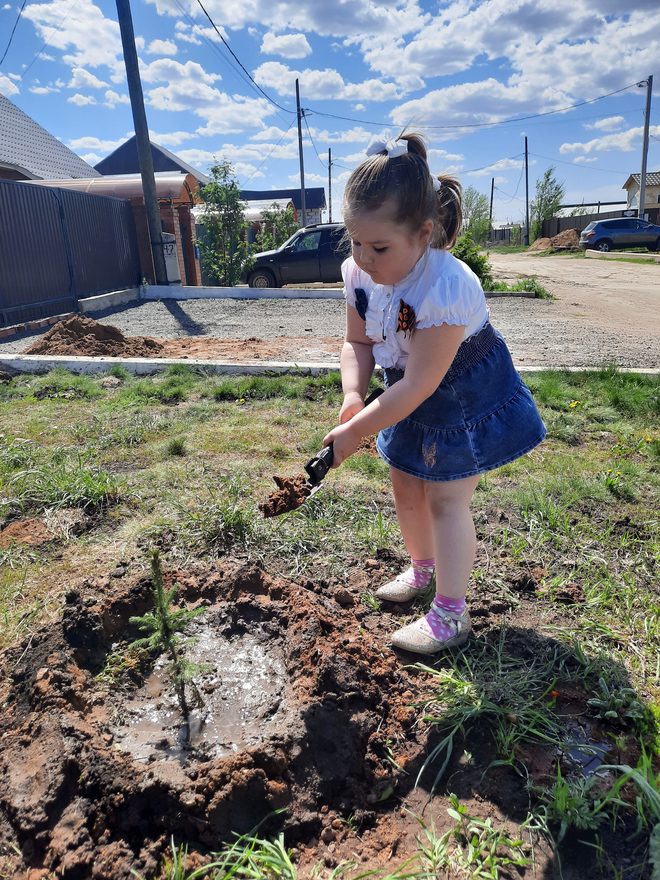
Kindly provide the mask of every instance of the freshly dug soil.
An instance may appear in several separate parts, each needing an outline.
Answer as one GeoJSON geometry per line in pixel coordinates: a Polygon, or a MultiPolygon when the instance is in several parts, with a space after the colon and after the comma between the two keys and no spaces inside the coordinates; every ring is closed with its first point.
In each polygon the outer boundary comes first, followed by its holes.
{"type": "Polygon", "coordinates": [[[26,350],[25,354],[91,356],[153,357],[163,350],[161,343],[148,337],[126,337],[116,328],[80,315],[74,315],[55,325],[40,339],[26,350]]]}
{"type": "Polygon", "coordinates": [[[266,501],[259,503],[258,507],[265,517],[272,517],[296,509],[304,503],[311,491],[308,478],[304,473],[290,477],[272,476],[277,486],[277,490],[269,495],[266,501]]]}
{"type": "Polygon", "coordinates": [[[579,232],[575,229],[567,229],[550,238],[537,238],[528,249],[529,252],[552,250],[578,250],[579,246],[579,232]]]}
{"type": "MultiPolygon", "coordinates": [[[[494,765],[493,743],[485,731],[475,730],[464,746],[457,744],[439,792],[433,795],[434,768],[417,777],[437,738],[420,716],[433,684],[425,672],[410,665],[420,658],[396,654],[385,646],[398,617],[386,609],[376,612],[361,603],[360,594],[377,587],[401,560],[356,562],[340,587],[307,580],[299,585],[230,559],[214,564],[192,562],[186,570],[165,570],[165,588],[179,584],[177,603],[204,611],[194,620],[199,687],[207,708],[194,710],[195,735],[185,744],[172,690],[153,658],[130,664],[121,648],[140,634],[129,619],[152,609],[151,581],[142,575],[110,574],[84,580],[67,594],[62,616],[0,657],[0,873],[15,880],[130,880],[132,869],[147,877],[157,877],[172,840],[189,846],[189,870],[240,834],[258,827],[262,835],[284,832],[303,880],[320,861],[329,869],[346,860],[381,874],[393,871],[417,850],[418,816],[439,835],[453,825],[447,814],[447,790],[455,793],[469,812],[493,819],[495,826],[515,836],[529,809],[528,783],[551,784],[560,757],[556,747],[537,745],[520,754],[530,776],[524,779],[511,767],[494,765]]],[[[473,618],[476,637],[498,639],[503,616],[516,604],[516,626],[508,629],[507,646],[520,656],[530,658],[553,649],[551,642],[534,632],[539,616],[533,570],[519,584],[512,583],[509,603],[486,591],[473,598],[473,618]]],[[[564,880],[592,878],[593,850],[563,843],[564,880]]],[[[574,722],[586,715],[585,695],[577,685],[555,682],[559,715],[574,722]]],[[[622,821],[606,852],[621,865],[638,864],[639,841],[622,821]]],[[[501,878],[557,877],[555,856],[546,845],[534,850],[535,868],[501,874],[501,878]]],[[[594,727],[590,737],[607,742],[607,734],[594,727]]],[[[640,880],[640,875],[623,869],[624,880],[640,880]]],[[[622,752],[620,760],[634,764],[636,755],[622,752]]]]}
{"type": "Polygon", "coordinates": [[[8,524],[0,529],[0,549],[6,549],[15,544],[23,545],[38,546],[44,545],[53,540],[55,536],[40,519],[28,519],[27,520],[15,521],[8,524]]]}

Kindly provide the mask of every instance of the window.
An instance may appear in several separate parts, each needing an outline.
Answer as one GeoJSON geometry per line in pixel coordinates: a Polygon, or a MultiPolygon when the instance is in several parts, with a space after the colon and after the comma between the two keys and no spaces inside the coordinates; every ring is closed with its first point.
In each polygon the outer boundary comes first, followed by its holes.
{"type": "Polygon", "coordinates": [[[305,252],[318,250],[319,243],[321,232],[319,230],[307,233],[299,237],[294,244],[293,249],[296,252],[305,252]]]}

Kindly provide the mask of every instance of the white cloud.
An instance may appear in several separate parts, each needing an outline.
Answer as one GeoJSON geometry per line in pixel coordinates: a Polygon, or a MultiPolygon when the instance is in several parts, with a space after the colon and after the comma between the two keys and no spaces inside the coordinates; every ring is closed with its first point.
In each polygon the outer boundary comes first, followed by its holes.
{"type": "Polygon", "coordinates": [[[487,3],[476,3],[471,0],[450,0],[407,41],[398,32],[352,37],[349,42],[361,48],[365,62],[380,75],[401,77],[414,74],[422,78],[454,75],[476,69],[485,61],[499,63],[502,74],[484,79],[434,90],[418,102],[410,102],[393,116],[397,121],[406,122],[405,115],[414,111],[431,125],[495,121],[504,117],[554,110],[618,89],[645,77],[654,67],[660,52],[660,21],[655,0],[644,0],[631,11],[613,7],[609,16],[596,0],[536,0],[491,0],[487,3]],[[603,65],[602,58],[610,56],[612,45],[617,47],[617,65],[603,65]]]}
{"type": "Polygon", "coordinates": [[[264,54],[278,55],[285,58],[294,59],[299,59],[304,58],[311,54],[312,50],[304,34],[288,34],[276,35],[271,32],[267,32],[263,38],[260,51],[264,54]]]}
{"type": "Polygon", "coordinates": [[[6,76],[0,74],[0,93],[7,97],[17,94],[20,92],[19,88],[6,76]]]}
{"type": "MultiPolygon", "coordinates": [[[[585,142],[564,143],[560,147],[560,154],[581,153],[588,154],[594,152],[612,151],[612,150],[628,152],[637,149],[641,146],[643,134],[643,127],[635,127],[625,131],[608,135],[585,142]]],[[[660,136],[660,125],[649,127],[650,135],[660,136]]]]}
{"type": "Polygon", "coordinates": [[[56,93],[60,91],[59,87],[51,86],[34,86],[29,89],[29,91],[34,94],[43,95],[52,93],[56,93]]]}
{"type": "Polygon", "coordinates": [[[84,154],[78,154],[84,161],[93,166],[95,166],[104,157],[94,153],[86,153],[84,154]]]}
{"type": "Polygon", "coordinates": [[[161,55],[172,56],[176,55],[178,50],[176,44],[169,40],[155,39],[149,43],[146,50],[147,54],[154,55],[161,55]]]}
{"type": "Polygon", "coordinates": [[[112,109],[120,104],[125,105],[130,104],[130,99],[128,95],[120,94],[113,90],[106,90],[104,105],[112,109]]]}
{"type": "Polygon", "coordinates": [[[104,156],[113,151],[123,143],[126,139],[132,135],[132,132],[116,140],[110,139],[100,139],[94,136],[85,136],[73,139],[67,143],[70,149],[79,154],[81,150],[86,150],[92,152],[97,152],[104,156]]]}
{"type": "Polygon", "coordinates": [[[68,85],[69,88],[77,89],[94,88],[106,88],[108,84],[83,68],[77,67],[72,67],[72,77],[68,85]]]}
{"type": "MultiPolygon", "coordinates": [[[[216,21],[220,21],[229,29],[238,29],[256,24],[278,31],[289,30],[339,37],[364,34],[394,33],[403,34],[418,30],[421,23],[431,17],[420,11],[418,0],[344,0],[340,3],[304,2],[300,0],[280,0],[276,4],[270,0],[214,0],[209,12],[216,21]]],[[[155,5],[159,13],[176,17],[182,13],[176,0],[147,0],[155,5]]]]}
{"type": "Polygon", "coordinates": [[[149,135],[151,140],[158,144],[166,147],[177,146],[184,142],[195,138],[196,134],[186,131],[177,131],[161,134],[150,130],[149,135]]]}
{"type": "MultiPolygon", "coordinates": [[[[220,37],[213,27],[205,26],[178,21],[175,25],[175,35],[178,40],[201,46],[202,38],[218,43],[222,42],[220,37]]],[[[219,32],[226,41],[230,39],[225,28],[216,24],[219,32]]]]}
{"type": "Polygon", "coordinates": [[[105,65],[113,72],[113,76],[125,76],[122,57],[121,41],[117,21],[104,16],[102,10],[90,0],[77,0],[73,15],[70,0],[52,0],[48,2],[27,4],[22,16],[31,21],[36,29],[38,37],[43,41],[47,40],[50,47],[63,52],[62,60],[71,67],[94,68],[105,65]]]}
{"type": "Polygon", "coordinates": [[[625,121],[625,117],[618,115],[604,118],[595,122],[596,123],[585,124],[585,129],[594,129],[604,131],[614,131],[620,128],[625,121]]]}
{"type": "Polygon", "coordinates": [[[18,74],[13,73],[9,73],[8,75],[10,79],[14,80],[15,81],[20,81],[22,78],[22,76],[18,74]]]}
{"type": "Polygon", "coordinates": [[[514,169],[519,171],[522,167],[523,159],[517,159],[503,158],[483,168],[470,172],[471,175],[476,177],[485,176],[493,176],[494,172],[514,169]]]}
{"type": "Polygon", "coordinates": [[[381,78],[368,80],[359,83],[346,83],[339,72],[331,68],[322,70],[308,69],[296,71],[278,62],[265,62],[254,71],[254,78],[260,85],[271,89],[281,96],[289,96],[294,93],[296,79],[300,80],[301,101],[312,100],[354,100],[383,101],[394,100],[400,97],[401,89],[397,84],[384,82],[381,78]]]}
{"type": "Polygon", "coordinates": [[[77,93],[76,94],[68,98],[66,102],[74,104],[80,107],[89,105],[93,105],[97,103],[96,99],[92,96],[87,96],[77,93]]]}
{"type": "Polygon", "coordinates": [[[193,61],[188,61],[183,64],[177,61],[163,58],[147,64],[141,64],[140,69],[141,77],[144,82],[165,82],[173,84],[186,83],[188,88],[194,88],[195,84],[210,86],[222,77],[218,74],[207,73],[201,65],[193,61]]]}
{"type": "Polygon", "coordinates": [[[4,12],[5,11],[13,9],[12,8],[10,4],[4,4],[2,8],[4,12]]]}
{"type": "Polygon", "coordinates": [[[265,175],[252,164],[240,161],[236,161],[231,153],[223,153],[222,150],[212,151],[197,149],[187,149],[176,153],[183,161],[195,168],[203,172],[209,172],[212,166],[226,160],[231,163],[234,173],[240,179],[261,178],[265,175]]]}

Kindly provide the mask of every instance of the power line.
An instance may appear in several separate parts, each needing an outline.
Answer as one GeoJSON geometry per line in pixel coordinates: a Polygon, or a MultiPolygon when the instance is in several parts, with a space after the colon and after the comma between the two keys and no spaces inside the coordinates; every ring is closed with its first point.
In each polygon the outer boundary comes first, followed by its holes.
{"type": "Polygon", "coordinates": [[[77,0],[72,0],[72,2],[67,13],[59,23],[59,27],[57,26],[53,27],[49,32],[44,42],[41,47],[20,75],[20,79],[23,80],[29,70],[42,54],[45,48],[49,45],[51,37],[57,32],[61,32],[71,13],[77,4],[77,0]]]}
{"type": "Polygon", "coordinates": [[[257,90],[272,104],[282,111],[289,113],[295,113],[295,111],[289,110],[279,104],[273,99],[259,86],[231,48],[200,0],[196,0],[206,17],[221,40],[232,56],[257,90]]]}
{"type": "Polygon", "coordinates": [[[275,144],[273,146],[269,152],[264,158],[260,164],[256,167],[252,175],[248,178],[246,182],[248,182],[254,178],[259,170],[265,163],[270,157],[275,150],[284,140],[289,131],[297,121],[296,119],[293,119],[289,125],[288,129],[284,133],[278,142],[275,144]]]}
{"type": "Polygon", "coordinates": [[[328,170],[328,163],[323,161],[317,149],[312,136],[304,111],[303,110],[302,117],[304,122],[311,142],[318,159],[325,169],[328,170]]]}
{"type": "MultiPolygon", "coordinates": [[[[437,131],[461,129],[468,129],[494,127],[501,125],[515,123],[562,113],[583,106],[588,105],[628,90],[638,85],[636,81],[619,89],[599,96],[595,98],[582,101],[566,107],[558,108],[554,110],[520,116],[494,122],[482,123],[469,123],[446,125],[423,125],[424,129],[437,131]]],[[[373,121],[327,113],[311,108],[308,112],[321,116],[353,122],[357,122],[365,125],[386,126],[392,125],[392,121],[373,121]]]]}
{"type": "Polygon", "coordinates": [[[23,0],[23,2],[18,13],[17,17],[9,37],[8,43],[0,60],[0,65],[4,62],[10,47],[17,27],[23,11],[25,7],[27,0],[23,0]]]}
{"type": "Polygon", "coordinates": [[[617,174],[621,173],[621,169],[609,169],[587,165],[583,163],[573,162],[558,159],[530,152],[530,155],[550,161],[554,163],[569,165],[575,167],[612,174],[613,173],[617,174]]]}

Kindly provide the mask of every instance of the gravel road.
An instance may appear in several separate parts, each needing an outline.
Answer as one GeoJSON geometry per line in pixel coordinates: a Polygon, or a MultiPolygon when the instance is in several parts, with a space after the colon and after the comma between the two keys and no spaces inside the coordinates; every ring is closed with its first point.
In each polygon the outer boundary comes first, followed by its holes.
{"type": "MultiPolygon", "coordinates": [[[[489,297],[492,322],[506,337],[517,365],[531,367],[596,367],[608,364],[632,368],[660,368],[660,326],[658,304],[660,296],[660,266],[607,262],[566,257],[540,257],[492,254],[494,277],[512,279],[534,275],[558,298],[552,301],[517,297],[489,297]]],[[[344,326],[344,308],[341,300],[220,300],[202,300],[141,302],[93,316],[99,321],[115,326],[126,335],[177,339],[190,336],[240,340],[253,336],[274,343],[278,337],[304,337],[306,361],[327,361],[327,344],[315,359],[313,339],[336,337],[338,353],[344,326]]],[[[23,352],[41,333],[15,337],[0,343],[0,354],[23,352]]]]}

